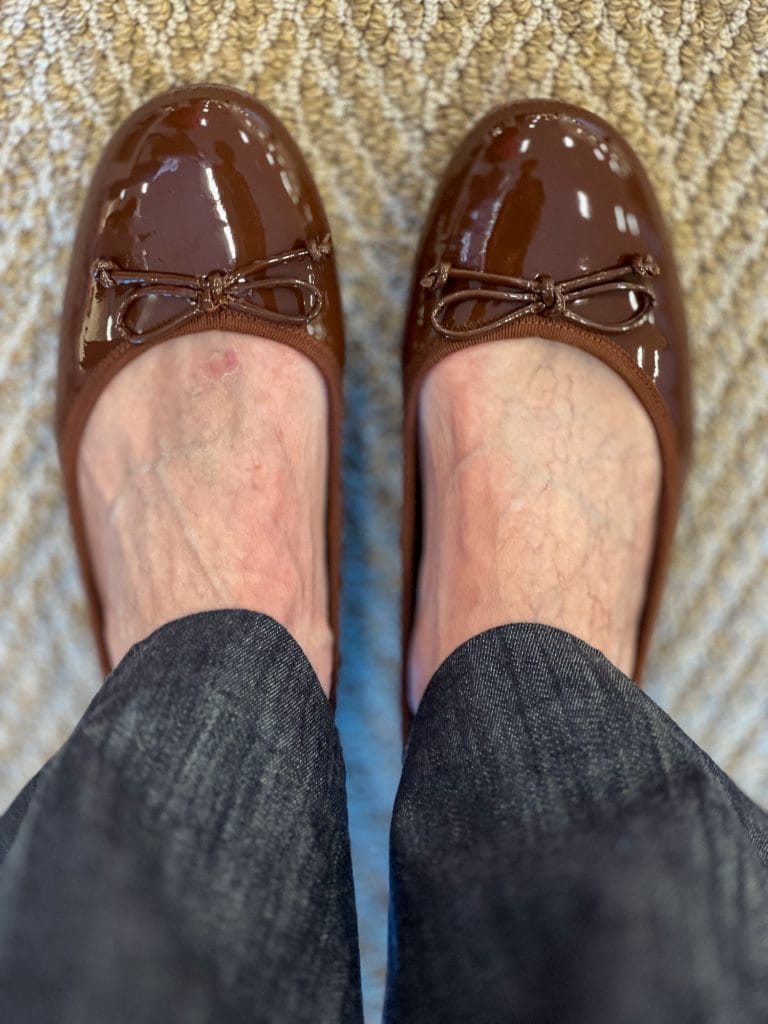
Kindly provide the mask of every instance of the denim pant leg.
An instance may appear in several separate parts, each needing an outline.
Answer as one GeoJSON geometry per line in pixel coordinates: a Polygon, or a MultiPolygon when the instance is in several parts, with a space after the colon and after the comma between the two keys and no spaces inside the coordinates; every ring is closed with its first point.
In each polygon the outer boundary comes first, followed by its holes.
{"type": "Polygon", "coordinates": [[[359,958],[347,821],[344,766],[332,712],[306,657],[287,631],[269,616],[240,609],[199,613],[169,623],[132,648],[106,681],[66,743],[19,795],[0,821],[0,1020],[20,1024],[150,1024],[173,1021],[337,1024],[362,1021],[359,958]]]}
{"type": "Polygon", "coordinates": [[[768,819],[655,703],[593,648],[565,632],[540,625],[514,624],[489,630],[462,645],[437,669],[414,721],[393,817],[391,836],[390,954],[385,1019],[389,1022],[500,1024],[544,1022],[636,1024],[729,1024],[768,1021],[768,819]]]}

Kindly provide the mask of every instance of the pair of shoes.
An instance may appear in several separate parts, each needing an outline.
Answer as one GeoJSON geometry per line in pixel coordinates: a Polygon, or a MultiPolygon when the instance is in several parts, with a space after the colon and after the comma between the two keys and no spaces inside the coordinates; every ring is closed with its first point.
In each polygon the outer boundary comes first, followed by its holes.
{"type": "MultiPolygon", "coordinates": [[[[297,146],[277,117],[248,95],[226,87],[199,85],[164,93],[135,112],[113,136],[95,173],[73,251],[61,333],[56,418],[57,439],[74,537],[103,671],[112,669],[103,634],[103,614],[87,544],[77,485],[77,456],[85,424],[99,394],[120,369],[153,346],[175,337],[216,328],[273,339],[301,351],[320,368],[329,395],[327,533],[330,623],[334,637],[331,705],[335,703],[339,658],[342,378],[344,359],[342,309],[328,223],[317,189],[297,146]]],[[[421,537],[416,421],[419,388],[429,370],[443,357],[479,342],[534,335],[576,346],[606,362],[629,384],[653,419],[662,453],[663,477],[656,544],[640,632],[635,677],[640,675],[661,593],[690,445],[690,395],[685,323],[673,257],[653,192],[635,155],[616,132],[589,112],[548,101],[531,101],[494,110],[473,129],[460,146],[437,193],[417,260],[404,346],[403,662],[412,624],[421,537]]],[[[402,702],[405,735],[411,716],[404,680],[402,702]]]]}

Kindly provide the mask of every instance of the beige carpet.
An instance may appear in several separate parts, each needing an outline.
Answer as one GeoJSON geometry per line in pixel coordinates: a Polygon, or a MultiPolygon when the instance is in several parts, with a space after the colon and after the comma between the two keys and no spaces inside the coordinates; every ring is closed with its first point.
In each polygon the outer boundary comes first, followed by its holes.
{"type": "Polygon", "coordinates": [[[71,242],[89,174],[112,129],[140,102],[171,85],[202,80],[230,83],[255,93],[283,117],[305,151],[325,197],[340,255],[349,335],[347,485],[349,504],[345,570],[352,581],[345,597],[346,668],[340,698],[356,711],[343,722],[357,811],[358,881],[378,914],[386,892],[381,853],[366,861],[369,838],[383,843],[396,765],[398,432],[400,411],[398,352],[404,293],[419,227],[438,173],[466,128],[493,104],[527,96],[554,96],[590,107],[621,127],[644,158],[673,230],[689,307],[695,376],[697,449],[648,686],[651,693],[755,798],[768,798],[768,227],[768,7],[765,2],[588,0],[397,2],[206,0],[4,0],[0,28],[0,311],[0,804],[4,805],[65,738],[100,682],[85,622],[83,601],[69,538],[51,425],[59,310],[71,242]],[[377,790],[372,764],[383,764],[389,781],[377,790]]]}

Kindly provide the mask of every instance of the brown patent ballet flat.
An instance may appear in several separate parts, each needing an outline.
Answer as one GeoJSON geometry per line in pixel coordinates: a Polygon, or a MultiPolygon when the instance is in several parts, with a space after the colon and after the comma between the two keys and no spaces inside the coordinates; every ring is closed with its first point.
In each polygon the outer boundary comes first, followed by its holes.
{"type": "Polygon", "coordinates": [[[633,390],[651,418],[658,437],[663,468],[656,537],[638,639],[634,678],[640,682],[662,593],[691,446],[690,374],[684,312],[673,254],[654,192],[635,153],[615,129],[588,111],[553,101],[531,100],[494,109],[473,128],[459,146],[435,195],[417,257],[403,348],[404,425],[404,500],[401,538],[403,563],[402,645],[403,657],[402,705],[404,737],[408,735],[412,713],[407,691],[406,664],[415,606],[421,534],[417,425],[418,390],[429,370],[444,357],[479,342],[537,336],[571,345],[594,355],[618,373],[633,390]]]}
{"type": "Polygon", "coordinates": [[[316,364],[324,377],[329,399],[329,467],[327,513],[327,552],[329,579],[329,619],[335,636],[331,701],[334,705],[340,659],[338,642],[341,535],[341,435],[344,346],[341,304],[328,222],[315,184],[302,156],[285,127],[266,107],[240,91],[220,86],[198,85],[170,91],[151,100],[128,118],[108,143],[88,192],[72,256],[61,330],[56,417],[56,431],[71,521],[102,668],[106,674],[112,667],[105,643],[101,603],[89,555],[77,485],[76,465],[81,435],[96,400],[114,374],[150,348],[179,335],[219,329],[276,340],[302,352],[316,364]]]}

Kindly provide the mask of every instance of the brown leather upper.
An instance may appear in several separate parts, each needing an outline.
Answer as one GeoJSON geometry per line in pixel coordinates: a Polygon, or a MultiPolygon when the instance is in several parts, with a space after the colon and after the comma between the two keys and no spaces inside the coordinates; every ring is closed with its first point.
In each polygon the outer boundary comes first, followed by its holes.
{"type": "Polygon", "coordinates": [[[82,526],[76,480],[76,457],[82,430],[95,401],[113,375],[144,351],[170,338],[215,328],[274,339],[296,348],[312,359],[323,373],[329,396],[328,551],[332,626],[338,636],[338,596],[341,516],[340,483],[341,378],[344,356],[342,310],[328,222],[310,171],[289,132],[267,108],[242,92],[222,86],[200,85],[173,90],[151,100],[128,118],[108,143],[89,188],[72,255],[61,330],[56,427],[71,516],[103,667],[110,668],[101,633],[101,611],[82,526]]]}
{"type": "MultiPolygon", "coordinates": [[[[657,541],[638,647],[636,677],[640,674],[659,600],[691,443],[690,376],[685,317],[672,249],[652,187],[636,155],[617,131],[590,112],[549,100],[531,100],[495,109],[480,120],[459,145],[439,185],[426,223],[415,268],[403,350],[404,421],[403,644],[406,650],[413,615],[421,533],[416,416],[420,385],[431,367],[444,357],[475,343],[535,335],[573,345],[597,356],[620,374],[640,399],[655,425],[662,455],[663,477],[657,541]]],[[[409,712],[404,696],[406,728],[409,712]]]]}
{"type": "MultiPolygon", "coordinates": [[[[213,274],[238,271],[254,261],[308,249],[308,243],[322,243],[331,233],[314,181],[293,139],[278,119],[257,100],[230,88],[203,85],[174,90],[150,101],[128,118],[109,142],[94,175],[82,215],[72,255],[61,332],[57,424],[63,426],[75,395],[82,390],[91,370],[127,340],[116,324],[118,311],[133,289],[104,287],[103,264],[113,264],[125,273],[162,273],[204,281],[213,274]]],[[[312,351],[343,364],[343,330],[335,262],[329,257],[313,260],[310,255],[266,269],[262,278],[302,278],[318,289],[323,303],[319,314],[304,327],[271,318],[258,321],[259,333],[282,340],[309,335],[312,351]]],[[[152,341],[163,339],[157,328],[189,308],[189,298],[147,290],[126,308],[128,325],[136,334],[150,330],[152,341]]],[[[246,312],[225,306],[202,311],[183,326],[182,334],[222,326],[255,334],[246,312]]],[[[254,317],[260,304],[267,313],[295,316],[301,312],[301,295],[296,288],[282,286],[251,293],[254,317]]]]}
{"type": "MultiPolygon", "coordinates": [[[[682,451],[687,454],[690,444],[690,401],[685,318],[674,257],[655,195],[639,160],[625,140],[611,127],[590,112],[552,101],[531,101],[493,110],[472,129],[457,150],[441,182],[428,217],[415,270],[403,364],[405,385],[409,388],[416,369],[445,355],[450,344],[433,329],[430,319],[435,293],[420,282],[438,264],[528,279],[544,274],[560,282],[630,261],[635,254],[653,256],[662,271],[650,284],[657,300],[649,323],[623,335],[610,335],[655,386],[675,426],[682,451]]],[[[618,323],[632,310],[626,291],[576,300],[571,307],[584,317],[603,324],[618,323]]],[[[465,303],[454,312],[457,322],[487,322],[510,310],[511,304],[482,300],[465,303]]],[[[541,316],[536,320],[539,333],[558,320],[541,316]]],[[[498,336],[489,330],[484,341],[498,336]]],[[[465,347],[459,341],[450,351],[465,347]]]]}

